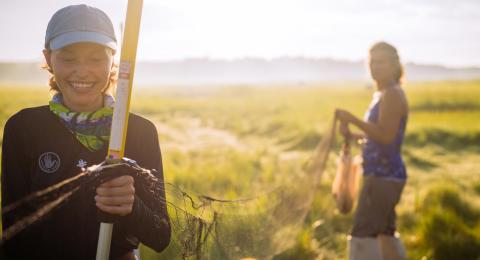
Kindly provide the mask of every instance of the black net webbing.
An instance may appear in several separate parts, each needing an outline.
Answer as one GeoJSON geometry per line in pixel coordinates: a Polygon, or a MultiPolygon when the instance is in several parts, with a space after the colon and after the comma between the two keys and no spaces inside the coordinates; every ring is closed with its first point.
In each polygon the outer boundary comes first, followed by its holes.
{"type": "Polygon", "coordinates": [[[23,214],[18,221],[3,232],[2,242],[11,238],[63,204],[83,186],[93,186],[115,177],[123,171],[110,171],[118,174],[105,174],[109,167],[127,167],[135,178],[154,199],[155,203],[166,203],[172,228],[172,240],[169,247],[162,253],[168,259],[182,258],[209,259],[270,258],[292,247],[298,234],[302,230],[305,219],[308,213],[321,177],[326,165],[330,148],[334,138],[335,126],[334,122],[314,151],[313,155],[303,171],[291,173],[288,178],[284,178],[265,191],[234,200],[219,199],[206,195],[184,190],[170,182],[165,183],[166,202],[160,196],[164,192],[160,190],[159,180],[149,171],[129,161],[115,164],[103,164],[90,167],[84,172],[62,182],[32,194],[4,208],[2,214],[23,214]]]}

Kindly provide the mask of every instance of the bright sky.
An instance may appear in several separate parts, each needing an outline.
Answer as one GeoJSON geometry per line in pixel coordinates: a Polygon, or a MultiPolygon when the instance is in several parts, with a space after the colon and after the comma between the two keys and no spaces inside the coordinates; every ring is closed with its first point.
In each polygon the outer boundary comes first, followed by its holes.
{"type": "MultiPolygon", "coordinates": [[[[404,61],[452,66],[480,66],[480,0],[474,0],[301,0],[144,0],[144,8],[137,60],[174,60],[195,57],[206,57],[226,59],[249,57],[271,58],[284,56],[325,57],[350,60],[364,59],[371,44],[379,40],[389,41],[397,47],[404,61]]],[[[0,2],[0,61],[31,61],[40,60],[46,26],[52,14],[60,8],[70,4],[86,3],[104,10],[112,19],[119,35],[120,22],[124,19],[127,0],[78,1],[56,0],[42,1],[16,0],[0,2]]]]}

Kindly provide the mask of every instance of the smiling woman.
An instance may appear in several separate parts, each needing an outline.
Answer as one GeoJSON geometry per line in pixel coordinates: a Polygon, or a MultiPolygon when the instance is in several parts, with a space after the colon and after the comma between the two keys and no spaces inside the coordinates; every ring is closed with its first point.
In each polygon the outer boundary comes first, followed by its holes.
{"type": "Polygon", "coordinates": [[[46,49],[43,52],[48,66],[47,68],[53,75],[50,81],[50,85],[52,90],[62,93],[66,105],[73,110],[79,112],[89,112],[94,111],[101,107],[103,103],[103,95],[113,88],[115,81],[115,67],[113,61],[114,49],[93,43],[81,42],[56,50],[46,49]]]}
{"type": "MultiPolygon", "coordinates": [[[[106,158],[112,119],[114,100],[111,93],[115,85],[115,66],[113,60],[117,47],[112,23],[104,12],[96,8],[84,5],[72,5],[61,9],[54,14],[48,25],[43,53],[47,64],[46,68],[51,74],[50,87],[55,93],[49,105],[24,109],[11,117],[5,125],[2,149],[1,179],[2,183],[2,226],[4,232],[24,219],[26,213],[20,211],[10,214],[5,209],[29,195],[73,177],[80,176],[85,166],[100,163],[106,158]]],[[[160,252],[169,244],[171,230],[166,209],[161,156],[156,129],[150,121],[137,115],[130,114],[124,155],[148,169],[156,169],[156,194],[147,193],[143,184],[130,175],[123,175],[104,182],[96,187],[83,187],[64,205],[51,213],[41,222],[30,226],[2,244],[2,258],[13,259],[94,259],[100,224],[96,211],[112,215],[116,225],[111,244],[111,259],[136,259],[133,252],[140,242],[160,252]]],[[[27,205],[26,211],[37,206],[27,205]]]]}

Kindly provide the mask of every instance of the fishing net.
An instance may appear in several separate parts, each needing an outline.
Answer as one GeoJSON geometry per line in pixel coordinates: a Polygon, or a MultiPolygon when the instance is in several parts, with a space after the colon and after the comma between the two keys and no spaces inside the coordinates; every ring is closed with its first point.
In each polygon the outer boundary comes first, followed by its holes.
{"type": "MultiPolygon", "coordinates": [[[[291,172],[286,176],[269,179],[263,191],[235,199],[223,199],[189,190],[169,182],[165,183],[166,202],[172,229],[172,239],[170,245],[161,255],[162,259],[229,259],[252,258],[268,259],[290,248],[294,245],[308,214],[321,177],[325,169],[329,152],[334,138],[335,120],[317,146],[310,159],[301,170],[291,172]]],[[[83,185],[96,185],[117,176],[113,174],[105,174],[109,167],[128,167],[136,180],[141,182],[146,192],[149,192],[157,203],[164,203],[158,189],[160,180],[155,177],[150,170],[144,169],[129,160],[115,164],[103,164],[92,166],[88,170],[41,191],[36,192],[4,208],[2,214],[22,214],[20,220],[3,232],[2,243],[31,225],[62,204],[68,202],[68,198],[75,195],[83,185]],[[28,205],[29,210],[21,209],[28,205]]]]}

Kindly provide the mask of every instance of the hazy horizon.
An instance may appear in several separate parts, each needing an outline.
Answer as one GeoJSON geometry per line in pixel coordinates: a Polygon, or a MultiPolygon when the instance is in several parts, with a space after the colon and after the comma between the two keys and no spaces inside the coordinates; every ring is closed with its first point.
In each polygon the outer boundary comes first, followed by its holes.
{"type": "MultiPolygon", "coordinates": [[[[415,1],[411,0],[372,0],[360,2],[353,0],[341,0],[333,2],[308,0],[262,1],[247,0],[243,1],[207,0],[201,2],[190,0],[167,0],[163,1],[145,0],[137,60],[143,62],[156,61],[160,62],[175,61],[194,58],[204,58],[226,60],[237,60],[245,57],[268,59],[283,57],[328,58],[335,60],[363,61],[372,43],[381,40],[388,41],[396,46],[404,63],[429,64],[450,67],[480,67],[480,1],[470,0],[415,1]]],[[[41,62],[44,33],[49,19],[55,11],[69,4],[86,3],[102,9],[112,18],[119,39],[120,24],[124,17],[127,1],[107,0],[101,2],[92,0],[78,1],[57,0],[46,2],[20,0],[0,3],[0,34],[6,36],[0,43],[0,62],[41,62]]]]}

